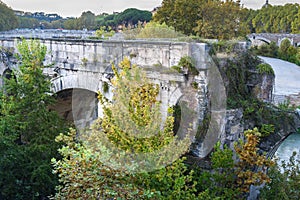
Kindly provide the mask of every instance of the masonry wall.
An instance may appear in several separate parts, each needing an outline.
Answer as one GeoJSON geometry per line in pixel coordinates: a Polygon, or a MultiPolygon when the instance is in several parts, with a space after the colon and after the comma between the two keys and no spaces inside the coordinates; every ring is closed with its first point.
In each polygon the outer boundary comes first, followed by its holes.
{"type": "MultiPolygon", "coordinates": [[[[174,65],[178,64],[181,57],[186,56],[193,56],[191,52],[194,45],[190,43],[178,42],[148,41],[101,41],[97,40],[55,39],[52,38],[48,39],[40,39],[41,43],[45,44],[49,52],[46,57],[46,64],[54,63],[56,65],[62,68],[91,71],[100,72],[104,72],[111,63],[117,64],[125,58],[123,57],[130,57],[132,62],[141,66],[163,66],[169,68],[174,65]]],[[[6,38],[1,40],[0,38],[1,46],[15,48],[17,45],[17,39],[10,39],[6,38]]]]}

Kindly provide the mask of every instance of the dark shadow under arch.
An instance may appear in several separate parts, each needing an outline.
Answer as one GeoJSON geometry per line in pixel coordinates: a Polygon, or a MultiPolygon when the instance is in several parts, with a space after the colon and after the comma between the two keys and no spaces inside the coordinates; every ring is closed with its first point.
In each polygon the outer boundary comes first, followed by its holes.
{"type": "Polygon", "coordinates": [[[66,120],[73,123],[81,128],[85,128],[85,127],[90,125],[98,116],[98,101],[96,92],[84,89],[72,88],[71,89],[67,89],[59,91],[55,95],[57,102],[49,108],[52,110],[55,110],[62,117],[66,120]]]}
{"type": "Polygon", "coordinates": [[[270,44],[270,42],[261,38],[257,38],[255,39],[263,42],[267,44],[270,44]]]}

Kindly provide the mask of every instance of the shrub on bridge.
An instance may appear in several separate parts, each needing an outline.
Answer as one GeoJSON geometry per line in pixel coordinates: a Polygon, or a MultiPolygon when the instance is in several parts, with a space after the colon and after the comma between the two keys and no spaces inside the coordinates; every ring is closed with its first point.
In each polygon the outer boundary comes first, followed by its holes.
{"type": "Polygon", "coordinates": [[[260,74],[263,74],[274,75],[274,71],[272,67],[270,67],[272,66],[266,63],[262,63],[258,65],[257,66],[256,68],[260,74]]]}
{"type": "Polygon", "coordinates": [[[196,199],[195,183],[192,179],[193,171],[188,171],[182,160],[177,158],[188,149],[189,137],[178,141],[173,132],[173,124],[174,120],[171,110],[161,130],[160,104],[156,99],[158,92],[158,86],[154,85],[147,80],[144,73],[136,66],[130,64],[129,60],[125,59],[120,65],[121,73],[114,67],[115,78],[112,82],[114,93],[113,103],[108,102],[99,92],[99,99],[104,108],[104,117],[98,120],[91,130],[77,138],[74,129],[67,135],[61,134],[56,140],[66,144],[59,151],[64,159],[52,159],[55,171],[60,176],[60,184],[57,188],[56,199],[75,199],[79,198],[90,199],[179,199],[196,199]],[[174,162],[168,159],[174,158],[179,159],[174,162]],[[167,160],[169,165],[164,165],[167,160]],[[138,159],[141,155],[143,159],[138,159]]]}

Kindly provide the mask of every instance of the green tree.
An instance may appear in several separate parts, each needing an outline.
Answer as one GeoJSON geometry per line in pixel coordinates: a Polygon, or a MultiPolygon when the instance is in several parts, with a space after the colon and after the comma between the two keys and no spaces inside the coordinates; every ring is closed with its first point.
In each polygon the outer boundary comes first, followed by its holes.
{"type": "Polygon", "coordinates": [[[71,131],[68,136],[62,134],[56,139],[67,144],[59,150],[64,159],[60,160],[53,159],[53,164],[56,172],[60,177],[61,186],[57,188],[56,198],[100,198],[105,199],[109,198],[130,199],[191,199],[195,198],[195,184],[192,180],[192,172],[188,172],[181,159],[172,163],[172,162],[188,149],[189,139],[177,140],[173,133],[173,124],[174,120],[171,114],[167,118],[164,124],[164,128],[160,129],[161,125],[160,106],[156,99],[158,92],[158,87],[147,81],[144,73],[136,65],[131,65],[128,59],[119,64],[122,72],[118,72],[113,66],[115,77],[112,82],[115,89],[114,94],[113,105],[106,101],[104,97],[100,94],[99,99],[104,107],[104,116],[92,127],[91,131],[81,135],[81,137],[75,141],[75,132],[71,131]]]}
{"type": "Polygon", "coordinates": [[[198,191],[206,191],[211,199],[219,198],[222,199],[237,199],[241,197],[241,191],[239,187],[237,187],[236,181],[235,164],[233,158],[233,151],[226,146],[221,149],[220,143],[215,144],[215,149],[211,156],[212,170],[210,171],[200,170],[196,170],[196,175],[194,176],[197,181],[197,187],[198,191]]]}
{"type": "Polygon", "coordinates": [[[54,103],[54,98],[51,94],[49,81],[43,74],[43,62],[46,52],[46,47],[35,41],[28,42],[24,40],[18,44],[18,48],[21,63],[18,70],[14,70],[11,80],[5,80],[4,88],[1,94],[0,103],[0,168],[0,193],[3,199],[42,199],[54,193],[54,189],[58,182],[57,177],[52,174],[51,162],[51,158],[58,156],[57,150],[60,144],[54,142],[56,135],[60,132],[66,130],[66,125],[55,112],[49,111],[48,106],[54,103]]]}
{"type": "Polygon", "coordinates": [[[18,27],[18,22],[17,18],[14,13],[12,9],[10,8],[5,4],[1,1],[0,2],[0,31],[4,31],[14,29],[18,27]]]}
{"type": "Polygon", "coordinates": [[[17,27],[22,28],[37,28],[39,25],[39,21],[37,19],[21,16],[19,17],[18,18],[19,26],[17,27]]]}
{"type": "Polygon", "coordinates": [[[248,130],[243,133],[246,135],[246,142],[241,142],[235,146],[235,152],[231,149],[225,146],[221,147],[220,143],[216,144],[211,156],[211,170],[200,170],[196,168],[194,177],[197,182],[196,188],[198,192],[208,195],[210,199],[243,199],[248,196],[250,187],[250,185],[260,185],[263,183],[268,183],[270,180],[264,169],[270,167],[268,166],[273,165],[273,161],[268,160],[264,155],[259,155],[258,152],[257,145],[259,140],[258,137],[260,134],[256,128],[252,130],[248,130]],[[237,160],[232,159],[237,156],[237,160]]]}
{"type": "Polygon", "coordinates": [[[297,14],[294,18],[294,21],[292,23],[292,33],[296,34],[300,34],[300,9],[298,9],[298,13],[297,14]]]}
{"type": "Polygon", "coordinates": [[[200,37],[211,38],[224,39],[228,39],[240,35],[245,32],[242,25],[241,20],[241,7],[239,1],[227,0],[224,2],[219,0],[209,1],[202,0],[198,1],[194,0],[163,0],[162,6],[154,16],[154,20],[162,23],[164,22],[168,25],[174,27],[176,31],[180,31],[187,35],[199,35],[200,37]]]}
{"type": "Polygon", "coordinates": [[[111,27],[107,27],[104,26],[100,27],[100,29],[96,30],[95,34],[97,38],[102,39],[106,39],[114,35],[115,33],[116,32],[112,30],[111,27]]]}
{"type": "Polygon", "coordinates": [[[256,15],[249,16],[253,19],[251,19],[253,27],[256,33],[268,32],[269,33],[289,33],[298,31],[294,29],[297,28],[297,15],[299,11],[299,4],[286,4],[282,6],[270,6],[264,7],[256,12],[256,15]]]}
{"type": "Polygon", "coordinates": [[[290,43],[289,39],[284,39],[281,43],[279,47],[278,54],[279,58],[298,64],[300,63],[300,60],[297,59],[297,55],[299,50],[296,47],[292,46],[291,41],[290,43]]]}
{"type": "Polygon", "coordinates": [[[94,30],[96,27],[95,14],[90,11],[86,11],[88,12],[83,12],[79,18],[78,17],[80,29],[84,29],[85,28],[89,30],[94,30]]]}
{"type": "Polygon", "coordinates": [[[139,23],[140,22],[149,22],[152,18],[152,13],[148,11],[145,11],[139,10],[135,8],[130,8],[125,10],[116,16],[116,22],[119,26],[119,24],[123,24],[127,26],[128,25],[135,25],[139,23]]]}
{"type": "Polygon", "coordinates": [[[79,24],[79,20],[76,18],[71,18],[73,19],[69,19],[65,20],[63,25],[65,29],[75,30],[80,29],[79,24]]]}
{"type": "Polygon", "coordinates": [[[195,34],[194,33],[193,28],[197,26],[197,21],[202,18],[201,17],[201,11],[205,6],[205,0],[163,0],[162,5],[154,16],[154,20],[160,23],[164,23],[164,22],[169,26],[174,27],[176,31],[181,32],[187,35],[195,34]]]}
{"type": "Polygon", "coordinates": [[[260,199],[266,200],[277,199],[290,200],[294,200],[299,199],[300,194],[299,190],[300,172],[299,166],[300,162],[299,160],[296,160],[296,152],[293,152],[293,154],[290,158],[288,162],[283,162],[281,166],[281,170],[278,164],[272,167],[268,170],[268,174],[271,178],[271,182],[266,185],[261,191],[260,199]]]}

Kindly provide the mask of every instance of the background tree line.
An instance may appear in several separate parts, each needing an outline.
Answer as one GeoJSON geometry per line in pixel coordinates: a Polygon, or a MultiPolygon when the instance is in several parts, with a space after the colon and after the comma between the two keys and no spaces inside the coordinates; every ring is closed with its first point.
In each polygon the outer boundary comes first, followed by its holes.
{"type": "Polygon", "coordinates": [[[18,16],[19,24],[19,28],[53,28],[57,29],[58,28],[74,30],[83,30],[81,29],[95,30],[102,26],[111,27],[115,30],[117,30],[118,25],[131,26],[136,26],[140,22],[149,22],[152,18],[152,13],[148,11],[139,10],[134,8],[129,8],[120,13],[109,14],[105,13],[100,14],[96,15],[90,11],[83,12],[79,18],[72,18],[62,19],[56,20],[49,22],[49,20],[41,20],[37,18],[28,17],[24,16],[18,16]]]}
{"type": "Polygon", "coordinates": [[[249,33],[259,33],[263,32],[274,33],[300,33],[300,11],[299,4],[286,4],[283,6],[274,6],[270,5],[257,10],[248,9],[241,6],[240,1],[228,0],[224,1],[218,0],[211,1],[203,0],[163,0],[162,5],[158,10],[153,19],[161,23],[164,22],[168,25],[174,27],[176,31],[180,31],[188,35],[197,35],[203,38],[229,39],[234,37],[243,36],[249,33]]]}
{"type": "MultiPolygon", "coordinates": [[[[203,0],[163,0],[162,6],[158,8],[157,12],[154,17],[154,21],[161,23],[165,23],[169,26],[173,27],[177,31],[187,35],[197,35],[204,38],[230,39],[234,37],[244,36],[249,33],[260,33],[264,32],[273,33],[300,33],[300,9],[299,4],[286,4],[282,6],[275,6],[269,5],[257,10],[248,9],[243,7],[239,0],[228,0],[224,1],[218,0],[211,1],[203,0]]],[[[0,30],[7,30],[17,28],[57,28],[81,30],[82,29],[95,30],[102,26],[109,27],[116,31],[119,24],[128,27],[136,27],[139,22],[149,22],[152,18],[152,12],[140,10],[133,8],[127,9],[120,13],[116,13],[110,14],[104,13],[97,15],[89,11],[83,12],[81,16],[77,18],[70,18],[51,21],[41,18],[37,18],[25,16],[15,16],[10,8],[1,2],[0,7],[1,11],[0,13],[1,17],[0,30]]]]}
{"type": "Polygon", "coordinates": [[[1,1],[0,2],[0,31],[4,31],[14,29],[18,27],[18,22],[17,18],[14,13],[12,9],[11,9],[5,4],[1,1]]]}

